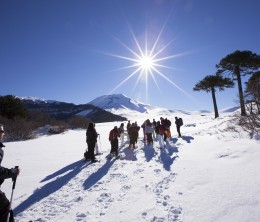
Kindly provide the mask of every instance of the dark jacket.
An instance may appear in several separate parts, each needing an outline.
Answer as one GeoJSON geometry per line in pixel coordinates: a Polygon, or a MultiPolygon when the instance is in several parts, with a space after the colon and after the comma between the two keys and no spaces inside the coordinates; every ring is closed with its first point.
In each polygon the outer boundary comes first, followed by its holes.
{"type": "Polygon", "coordinates": [[[95,129],[96,128],[91,128],[89,129],[88,129],[86,133],[87,139],[87,143],[96,143],[97,141],[98,134],[97,133],[95,129]]]}
{"type": "Polygon", "coordinates": [[[1,163],[3,159],[4,153],[3,149],[1,147],[0,149],[0,186],[3,183],[4,179],[11,178],[15,178],[17,174],[17,170],[13,168],[12,169],[8,169],[4,167],[1,166],[1,163]]]}

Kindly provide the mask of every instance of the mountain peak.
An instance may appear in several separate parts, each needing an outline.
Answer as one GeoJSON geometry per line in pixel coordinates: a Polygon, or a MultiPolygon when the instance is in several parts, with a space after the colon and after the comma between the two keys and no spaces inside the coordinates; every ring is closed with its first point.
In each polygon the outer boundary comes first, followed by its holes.
{"type": "Polygon", "coordinates": [[[110,95],[106,95],[98,97],[90,102],[88,103],[94,105],[103,109],[109,110],[114,109],[116,110],[121,109],[127,109],[132,110],[143,113],[147,111],[147,107],[151,107],[148,105],[146,105],[142,103],[131,99],[125,95],[123,94],[114,94],[110,95]]]}

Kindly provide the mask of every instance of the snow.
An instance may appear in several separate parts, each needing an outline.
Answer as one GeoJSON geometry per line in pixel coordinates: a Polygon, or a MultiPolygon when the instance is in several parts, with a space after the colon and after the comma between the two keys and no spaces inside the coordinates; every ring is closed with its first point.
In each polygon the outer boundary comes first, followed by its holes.
{"type": "MultiPolygon", "coordinates": [[[[158,115],[154,110],[154,115],[144,113],[137,115],[129,113],[125,113],[132,121],[137,120],[140,125],[147,118],[159,120],[160,116],[166,117],[172,121],[172,137],[164,150],[160,150],[158,142],[154,142],[153,146],[145,145],[142,141],[143,136],[141,131],[137,148],[133,150],[128,148],[127,142],[120,148],[121,160],[108,160],[106,157],[110,150],[110,145],[108,139],[109,132],[115,125],[119,126],[121,122],[101,123],[95,125],[100,135],[98,143],[104,154],[96,157],[101,161],[94,164],[88,164],[82,159],[86,147],[84,130],[71,130],[59,135],[41,136],[37,139],[21,142],[13,142],[5,143],[5,154],[2,166],[9,167],[20,166],[21,172],[18,177],[12,205],[16,220],[20,222],[36,221],[40,222],[49,221],[80,221],[121,222],[143,221],[148,222],[175,221],[192,222],[196,221],[209,222],[225,222],[230,221],[243,222],[260,221],[260,179],[259,175],[260,163],[260,141],[258,137],[252,138],[236,126],[237,131],[227,131],[233,113],[227,112],[220,113],[220,118],[214,119],[214,113],[197,112],[191,113],[177,112],[158,115]],[[185,125],[180,129],[184,137],[178,138],[174,123],[174,116],[182,117],[185,125]]],[[[12,182],[9,178],[0,189],[5,192],[8,198],[11,194],[12,182]]]]}

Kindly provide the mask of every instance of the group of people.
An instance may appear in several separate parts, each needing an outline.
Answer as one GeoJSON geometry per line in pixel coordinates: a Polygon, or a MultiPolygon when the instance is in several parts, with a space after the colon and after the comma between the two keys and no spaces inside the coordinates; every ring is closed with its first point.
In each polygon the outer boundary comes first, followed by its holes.
{"type": "MultiPolygon", "coordinates": [[[[14,182],[15,181],[17,176],[18,176],[20,171],[19,167],[17,167],[10,169],[3,167],[1,164],[2,161],[4,156],[4,152],[3,147],[5,147],[5,146],[2,142],[4,135],[4,126],[0,124],[0,187],[4,180],[10,178],[12,178],[14,182]]],[[[14,220],[13,213],[11,209],[11,204],[4,193],[3,193],[0,188],[0,221],[3,222],[13,222],[14,220]]]]}
{"type": "MultiPolygon", "coordinates": [[[[119,127],[115,126],[109,133],[109,140],[111,145],[110,156],[115,155],[114,156],[118,157],[119,137],[121,141],[121,146],[123,146],[125,141],[125,136],[129,142],[129,148],[136,148],[136,145],[139,134],[140,129],[142,128],[143,134],[143,142],[149,144],[153,144],[154,141],[158,141],[161,149],[165,147],[165,141],[169,138],[171,138],[171,122],[169,119],[161,117],[157,122],[154,118],[152,122],[149,119],[145,120],[141,126],[138,125],[136,121],[131,123],[130,119],[126,125],[126,130],[124,123],[121,123],[119,127]]],[[[88,145],[88,150],[89,158],[93,163],[97,161],[95,158],[95,147],[97,147],[97,138],[99,134],[96,131],[94,122],[89,124],[86,134],[87,138],[86,141],[88,145]]],[[[180,128],[183,124],[182,118],[175,117],[175,123],[179,138],[181,136],[180,128]]]]}
{"type": "MultiPolygon", "coordinates": [[[[109,140],[111,144],[111,148],[110,153],[112,155],[118,156],[119,138],[121,142],[121,146],[123,146],[125,141],[125,136],[129,142],[129,148],[136,148],[137,138],[138,140],[140,130],[142,127],[143,135],[143,142],[149,144],[153,144],[154,141],[158,141],[161,149],[165,147],[165,141],[171,137],[171,132],[170,128],[171,126],[171,122],[169,119],[161,117],[159,121],[156,121],[154,118],[152,122],[149,119],[145,120],[141,126],[138,125],[136,121],[131,123],[130,119],[126,125],[126,130],[124,123],[121,123],[119,127],[115,126],[109,133],[109,140]]],[[[181,137],[180,129],[183,124],[182,118],[175,117],[175,123],[178,134],[178,137],[181,137]]]]}

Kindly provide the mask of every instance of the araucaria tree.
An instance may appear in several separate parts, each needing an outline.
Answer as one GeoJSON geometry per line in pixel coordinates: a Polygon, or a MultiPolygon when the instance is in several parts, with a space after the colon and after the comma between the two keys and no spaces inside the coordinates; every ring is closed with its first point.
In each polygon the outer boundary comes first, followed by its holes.
{"type": "Polygon", "coordinates": [[[245,98],[247,99],[246,101],[251,108],[250,111],[250,113],[258,113],[256,114],[260,115],[260,71],[258,71],[251,76],[246,83],[245,98]]]}
{"type": "Polygon", "coordinates": [[[239,121],[239,125],[243,127],[245,130],[249,131],[252,135],[255,133],[259,133],[260,131],[260,71],[258,71],[253,74],[246,83],[245,97],[246,103],[247,116],[242,116],[238,119],[239,121]]]}
{"type": "Polygon", "coordinates": [[[241,76],[250,75],[256,71],[259,70],[260,66],[260,56],[250,51],[236,51],[232,53],[223,58],[216,66],[218,70],[217,73],[219,75],[223,75],[232,76],[232,80],[237,80],[238,86],[239,96],[241,111],[241,115],[244,116],[246,115],[246,112],[244,99],[242,85],[241,76]]]}
{"type": "Polygon", "coordinates": [[[200,91],[202,90],[208,92],[206,93],[211,92],[213,101],[215,116],[215,118],[219,117],[215,93],[216,89],[219,89],[219,91],[223,91],[225,87],[226,88],[230,88],[234,87],[234,85],[233,81],[229,78],[224,78],[220,76],[210,75],[209,75],[204,78],[204,79],[197,83],[193,89],[195,91],[200,91]]]}

